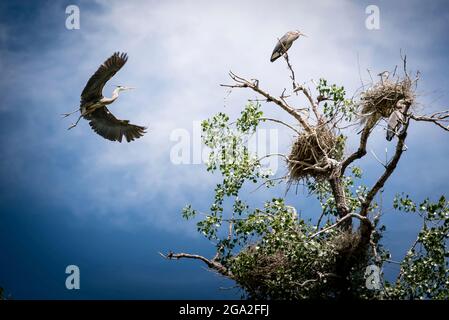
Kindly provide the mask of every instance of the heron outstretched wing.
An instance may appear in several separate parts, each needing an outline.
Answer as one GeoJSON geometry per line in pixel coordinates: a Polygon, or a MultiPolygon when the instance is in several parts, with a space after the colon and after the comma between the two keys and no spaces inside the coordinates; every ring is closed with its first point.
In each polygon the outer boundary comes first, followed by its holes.
{"type": "Polygon", "coordinates": [[[270,61],[273,62],[281,56],[282,56],[282,54],[291,47],[292,43],[292,42],[287,41],[289,40],[289,35],[287,32],[277,43],[272,53],[270,61]],[[285,47],[285,51],[284,50],[285,47]]]}
{"type": "Polygon", "coordinates": [[[145,133],[145,127],[130,124],[128,120],[123,120],[117,119],[106,107],[102,107],[85,116],[86,120],[90,120],[89,124],[94,131],[98,134],[106,139],[113,141],[117,141],[121,142],[124,135],[128,143],[129,142],[142,137],[145,133]]]}
{"type": "Polygon", "coordinates": [[[81,104],[92,101],[98,100],[103,97],[102,92],[104,86],[106,82],[116,74],[123,66],[126,62],[128,58],[126,53],[122,53],[116,52],[101,65],[95,73],[88,81],[81,95],[81,104]]]}

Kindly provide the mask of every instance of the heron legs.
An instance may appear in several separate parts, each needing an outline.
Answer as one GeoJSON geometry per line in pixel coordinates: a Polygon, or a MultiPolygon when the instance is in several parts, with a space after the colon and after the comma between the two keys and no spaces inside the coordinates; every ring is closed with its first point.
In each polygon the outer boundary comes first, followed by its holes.
{"type": "Polygon", "coordinates": [[[77,126],[78,122],[79,122],[83,115],[80,115],[75,123],[70,126],[67,130],[69,130],[77,126]]]}
{"type": "Polygon", "coordinates": [[[64,113],[60,115],[64,118],[69,116],[79,111],[79,108],[77,108],[77,109],[71,112],[67,113],[64,113]]]}

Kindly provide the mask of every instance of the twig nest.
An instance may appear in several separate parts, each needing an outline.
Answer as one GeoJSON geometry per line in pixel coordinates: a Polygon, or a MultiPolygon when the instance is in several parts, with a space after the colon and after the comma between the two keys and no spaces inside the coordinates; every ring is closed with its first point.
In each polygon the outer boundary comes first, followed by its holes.
{"type": "Polygon", "coordinates": [[[407,74],[402,78],[391,79],[388,77],[381,77],[380,81],[374,84],[369,88],[361,93],[360,98],[360,116],[362,124],[370,122],[370,123],[374,124],[382,118],[387,118],[397,109],[398,102],[401,100],[407,101],[409,104],[413,104],[415,97],[414,89],[415,89],[414,83],[407,74]]]}
{"type": "Polygon", "coordinates": [[[357,232],[342,232],[328,241],[333,245],[333,246],[340,256],[344,256],[348,257],[352,255],[359,247],[360,239],[360,234],[357,232]]]}
{"type": "Polygon", "coordinates": [[[297,181],[310,178],[321,179],[327,177],[331,169],[330,163],[332,159],[339,160],[343,157],[344,139],[343,135],[338,135],[326,124],[320,124],[311,128],[311,132],[304,131],[298,136],[292,147],[289,157],[288,165],[290,181],[297,181]]]}

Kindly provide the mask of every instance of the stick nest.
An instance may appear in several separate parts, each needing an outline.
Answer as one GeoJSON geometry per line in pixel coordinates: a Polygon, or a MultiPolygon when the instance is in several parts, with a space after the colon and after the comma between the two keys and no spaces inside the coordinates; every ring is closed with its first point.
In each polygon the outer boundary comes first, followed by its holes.
{"type": "Polygon", "coordinates": [[[291,150],[288,163],[289,175],[291,181],[297,181],[310,178],[319,179],[325,178],[329,173],[328,158],[339,160],[343,157],[344,141],[343,135],[338,135],[326,125],[320,124],[315,127],[309,132],[305,131],[301,133],[293,144],[291,150]]]}
{"type": "Polygon", "coordinates": [[[392,79],[388,76],[383,76],[380,81],[374,84],[366,90],[361,93],[360,98],[360,113],[361,123],[372,123],[373,125],[382,118],[387,118],[397,109],[398,101],[403,100],[411,104],[415,101],[415,82],[411,80],[409,76],[405,75],[403,78],[397,77],[392,79]]]}

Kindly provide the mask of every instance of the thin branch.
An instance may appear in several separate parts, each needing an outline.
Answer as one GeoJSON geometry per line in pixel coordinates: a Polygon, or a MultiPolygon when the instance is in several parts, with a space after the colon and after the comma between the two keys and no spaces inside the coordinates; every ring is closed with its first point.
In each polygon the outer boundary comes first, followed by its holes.
{"type": "MultiPolygon", "coordinates": [[[[409,252],[413,252],[420,241],[420,235],[419,233],[412,245],[408,251],[409,252]]],[[[396,282],[398,284],[403,276],[403,268],[401,268],[397,277],[396,282]]],[[[421,228],[424,228],[426,224],[426,219],[424,216],[423,221],[423,227],[421,228]]]]}
{"type": "Polygon", "coordinates": [[[281,99],[276,98],[260,88],[257,81],[252,82],[235,74],[231,71],[228,73],[232,80],[237,83],[233,85],[227,85],[223,84],[219,85],[223,87],[236,88],[249,88],[266,98],[268,102],[273,102],[291,115],[300,122],[300,123],[306,131],[310,132],[311,128],[298,111],[293,108],[289,106],[281,99]]]}
{"type": "Polygon", "coordinates": [[[361,73],[360,62],[360,57],[358,51],[357,54],[357,58],[358,72],[362,87],[365,87],[365,85],[364,85],[361,73]]]}
{"type": "Polygon", "coordinates": [[[258,161],[260,161],[268,157],[274,156],[278,156],[282,157],[288,162],[299,164],[306,166],[308,167],[303,170],[315,170],[323,172],[329,169],[330,165],[328,164],[327,164],[323,167],[318,166],[318,163],[313,165],[309,163],[302,161],[290,159],[289,157],[284,154],[280,153],[270,153],[258,159],[258,161]]]}
{"type": "Polygon", "coordinates": [[[320,281],[325,277],[329,277],[340,278],[339,276],[334,273],[325,273],[317,272],[319,278],[317,279],[308,279],[301,283],[296,281],[294,282],[293,283],[301,287],[303,287],[310,283],[320,281]]]}
{"type": "Polygon", "coordinates": [[[292,126],[280,120],[276,119],[263,117],[264,118],[260,118],[261,121],[270,121],[278,123],[283,125],[293,130],[294,131],[299,135],[302,134],[299,131],[292,126]]]}
{"type": "Polygon", "coordinates": [[[291,74],[290,79],[291,77],[293,90],[294,92],[296,87],[295,74],[291,64],[290,63],[289,58],[287,52],[287,50],[284,45],[280,40],[278,37],[278,41],[281,46],[282,46],[284,54],[283,55],[286,62],[289,70],[290,70],[291,74]]]}
{"type": "Polygon", "coordinates": [[[317,229],[319,229],[321,222],[323,218],[326,214],[326,212],[327,211],[323,210],[317,222],[317,226],[316,224],[317,229]]]}
{"type": "Polygon", "coordinates": [[[176,260],[184,258],[189,259],[199,260],[203,262],[210,268],[225,276],[230,277],[232,277],[232,273],[220,263],[214,260],[210,260],[200,255],[191,254],[185,253],[176,253],[170,252],[166,255],[165,255],[160,252],[159,253],[160,255],[166,259],[171,260],[176,260]]]}
{"type": "Polygon", "coordinates": [[[341,166],[341,175],[343,175],[347,167],[354,161],[361,158],[366,155],[367,152],[366,149],[368,138],[372,129],[374,125],[372,124],[367,123],[363,129],[361,135],[359,146],[357,151],[356,151],[345,159],[342,163],[341,166]]]}
{"type": "Polygon", "coordinates": [[[432,114],[434,115],[426,116],[420,116],[412,115],[410,116],[413,120],[418,121],[431,122],[438,126],[447,131],[449,131],[449,123],[448,125],[442,124],[444,123],[448,123],[449,121],[449,110],[445,111],[439,112],[432,114]]]}
{"type": "MultiPolygon", "coordinates": [[[[229,223],[228,236],[228,240],[231,241],[232,239],[233,233],[234,219],[235,218],[234,211],[232,213],[231,221],[227,222],[229,223]]],[[[218,259],[219,255],[219,251],[218,250],[216,257],[215,256],[214,261],[218,259]]]]}
{"type": "Polygon", "coordinates": [[[287,52],[285,52],[284,57],[287,64],[289,71],[290,69],[291,75],[290,77],[292,81],[292,85],[293,91],[295,91],[297,84],[296,85],[295,74],[293,68],[289,60],[289,58],[287,52]]]}
{"type": "Polygon", "coordinates": [[[317,122],[320,118],[320,116],[318,110],[318,105],[319,104],[315,103],[309,90],[304,87],[305,86],[299,85],[294,91],[294,92],[301,91],[303,92],[309,102],[313,112],[317,120],[317,122]]]}
{"type": "Polygon", "coordinates": [[[371,222],[368,218],[363,216],[359,214],[353,213],[349,213],[340,219],[335,223],[334,224],[319,231],[310,236],[311,239],[334,228],[336,227],[345,221],[351,218],[357,218],[362,221],[364,221],[367,223],[371,224],[371,222]]]}
{"type": "Polygon", "coordinates": [[[281,177],[280,177],[268,179],[262,183],[255,189],[252,191],[250,192],[252,193],[256,192],[258,190],[262,187],[274,181],[284,180],[285,179],[286,181],[289,176],[289,174],[286,175],[281,177]]]}
{"type": "Polygon", "coordinates": [[[377,156],[373,150],[371,150],[371,152],[375,159],[385,168],[386,168],[386,164],[383,163],[377,156]]]}

